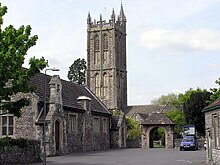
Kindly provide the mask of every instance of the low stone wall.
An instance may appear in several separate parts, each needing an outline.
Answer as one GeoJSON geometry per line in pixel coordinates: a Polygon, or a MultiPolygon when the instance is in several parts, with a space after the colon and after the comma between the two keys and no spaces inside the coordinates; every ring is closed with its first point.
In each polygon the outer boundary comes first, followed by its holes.
{"type": "Polygon", "coordinates": [[[141,139],[140,138],[138,139],[126,139],[126,147],[129,148],[141,148],[141,139]]]}
{"type": "Polygon", "coordinates": [[[0,143],[0,164],[5,164],[3,165],[12,164],[28,164],[42,161],[40,157],[41,150],[40,149],[40,142],[38,141],[22,139],[16,139],[2,140],[1,138],[0,143]]]}

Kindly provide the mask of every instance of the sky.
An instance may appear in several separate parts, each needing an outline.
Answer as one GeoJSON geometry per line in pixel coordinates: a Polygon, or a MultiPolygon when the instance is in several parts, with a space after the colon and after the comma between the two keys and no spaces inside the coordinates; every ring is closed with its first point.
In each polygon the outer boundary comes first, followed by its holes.
{"type": "MultiPolygon", "coordinates": [[[[208,89],[216,87],[215,81],[220,77],[220,0],[122,0],[124,10],[127,20],[127,61],[128,83],[128,105],[141,105],[150,104],[152,100],[161,96],[171,93],[182,93],[191,88],[195,89],[199,87],[203,89],[208,89]]],[[[87,52],[87,16],[89,11],[93,20],[98,20],[101,13],[103,19],[109,20],[113,7],[117,16],[120,12],[121,0],[27,0],[1,0],[1,4],[8,7],[8,12],[4,18],[4,26],[11,24],[17,28],[22,25],[31,25],[32,29],[32,35],[37,34],[39,38],[36,45],[29,50],[24,66],[28,68],[28,59],[34,56],[38,58],[44,56],[49,62],[50,69],[54,67],[61,70],[57,73],[46,72],[49,74],[59,74],[61,78],[67,80],[67,76],[69,68],[74,61],[79,58],[86,58],[87,52]]]]}

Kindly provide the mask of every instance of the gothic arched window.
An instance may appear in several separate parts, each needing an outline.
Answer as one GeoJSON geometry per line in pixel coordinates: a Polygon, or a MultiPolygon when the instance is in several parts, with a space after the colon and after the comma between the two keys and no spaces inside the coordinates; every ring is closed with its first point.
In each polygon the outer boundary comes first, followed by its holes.
{"type": "Polygon", "coordinates": [[[99,51],[99,36],[97,34],[94,38],[94,47],[95,51],[99,51]]]}
{"type": "Polygon", "coordinates": [[[107,34],[104,34],[103,37],[103,51],[104,49],[103,56],[103,63],[107,63],[108,57],[108,38],[107,34]]]}
{"type": "Polygon", "coordinates": [[[108,91],[107,93],[108,87],[108,80],[107,73],[104,73],[103,76],[103,97],[106,98],[107,98],[107,95],[108,91]]]}
{"type": "Polygon", "coordinates": [[[100,96],[100,78],[99,74],[96,74],[95,77],[95,92],[96,96],[100,96]]]}
{"type": "Polygon", "coordinates": [[[108,50],[108,38],[107,34],[104,34],[103,37],[103,44],[104,42],[103,48],[104,50],[108,50]]]}
{"type": "Polygon", "coordinates": [[[94,38],[94,63],[97,64],[100,62],[100,56],[99,49],[100,49],[99,45],[100,41],[99,42],[99,37],[97,34],[94,38]]]}

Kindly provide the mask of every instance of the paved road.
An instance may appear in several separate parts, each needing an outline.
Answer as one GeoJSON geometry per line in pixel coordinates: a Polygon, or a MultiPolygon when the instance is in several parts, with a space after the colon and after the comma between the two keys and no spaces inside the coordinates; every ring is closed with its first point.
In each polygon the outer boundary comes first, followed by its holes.
{"type": "MultiPolygon", "coordinates": [[[[123,149],[119,150],[97,151],[88,152],[76,153],[70,155],[53,157],[47,158],[47,164],[50,165],[206,165],[206,155],[205,150],[191,151],[180,151],[177,149],[148,149],[150,150],[142,149],[123,149]]],[[[42,163],[32,164],[35,165],[42,165],[42,163]]]]}

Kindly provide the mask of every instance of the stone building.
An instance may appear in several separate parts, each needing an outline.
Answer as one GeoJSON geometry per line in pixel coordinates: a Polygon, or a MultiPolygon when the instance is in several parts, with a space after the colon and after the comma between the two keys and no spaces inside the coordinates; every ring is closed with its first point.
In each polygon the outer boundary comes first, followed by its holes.
{"type": "Polygon", "coordinates": [[[153,113],[164,113],[166,112],[174,109],[174,107],[170,105],[159,105],[154,104],[150,105],[142,105],[128,106],[125,110],[124,108],[125,115],[133,118],[141,124],[147,117],[153,113]]]}
{"type": "Polygon", "coordinates": [[[164,139],[165,143],[165,148],[174,148],[174,129],[175,123],[170,119],[163,113],[152,113],[141,123],[142,129],[142,135],[141,140],[142,148],[153,148],[153,135],[154,131],[158,128],[162,128],[164,131],[165,135],[164,139]]]}
{"type": "MultiPolygon", "coordinates": [[[[110,110],[117,109],[122,110],[127,107],[127,83],[126,48],[126,17],[123,10],[123,6],[121,5],[120,13],[117,19],[113,8],[111,16],[110,21],[102,20],[102,15],[100,15],[100,18],[97,22],[95,19],[93,22],[89,12],[87,22],[87,85],[90,89],[110,110]]],[[[118,141],[111,145],[115,148],[124,148],[126,145],[125,138],[126,140],[126,130],[125,117],[121,116],[118,118],[114,118],[114,123],[116,123],[117,127],[113,126],[114,130],[111,137],[118,141]]]]}
{"type": "Polygon", "coordinates": [[[126,51],[126,17],[123,10],[122,5],[121,8],[120,13],[117,19],[113,9],[110,21],[102,20],[102,15],[100,15],[100,20],[96,21],[97,20],[92,21],[90,14],[88,14],[87,23],[87,84],[90,89],[94,92],[109,109],[118,109],[122,110],[123,107],[127,107],[127,86],[126,51]]]}
{"type": "Polygon", "coordinates": [[[126,59],[126,18],[124,14],[123,7],[121,6],[120,14],[117,20],[113,9],[110,22],[103,21],[101,16],[99,21],[92,22],[89,13],[87,22],[88,28],[88,51],[87,62],[88,66],[87,75],[87,86],[78,85],[71,82],[60,79],[59,76],[50,76],[40,73],[34,76],[31,80],[31,85],[36,86],[36,92],[28,94],[18,94],[12,98],[17,99],[25,97],[30,99],[31,105],[23,108],[21,117],[17,118],[10,114],[6,114],[0,117],[0,138],[7,136],[17,138],[37,139],[42,142],[44,118],[44,91],[46,90],[46,147],[47,155],[59,155],[71,153],[75,151],[96,150],[115,148],[123,148],[127,145],[125,141],[126,135],[126,127],[124,115],[112,118],[112,113],[108,110],[116,109],[120,109],[127,106],[127,82],[126,59]],[[46,88],[44,86],[44,79],[46,79],[46,88]]]}
{"type": "Polygon", "coordinates": [[[203,111],[205,114],[205,125],[206,133],[207,151],[207,160],[210,164],[219,165],[220,163],[220,96],[219,98],[209,105],[203,109],[203,111]]]}
{"type": "Polygon", "coordinates": [[[30,106],[27,106],[22,109],[22,115],[19,119],[11,115],[7,114],[0,117],[1,126],[0,131],[0,137],[10,136],[16,138],[20,137],[30,139],[37,139],[42,141],[43,125],[44,86],[42,82],[46,79],[46,102],[47,106],[46,113],[46,146],[47,154],[52,156],[66,154],[78,151],[108,149],[110,148],[110,124],[111,114],[103,103],[85,86],[81,86],[68,81],[62,80],[57,76],[49,76],[40,73],[34,76],[31,81],[31,85],[35,86],[37,90],[33,93],[29,94],[20,94],[13,98],[14,99],[25,97],[30,99],[31,102],[30,106]]]}

